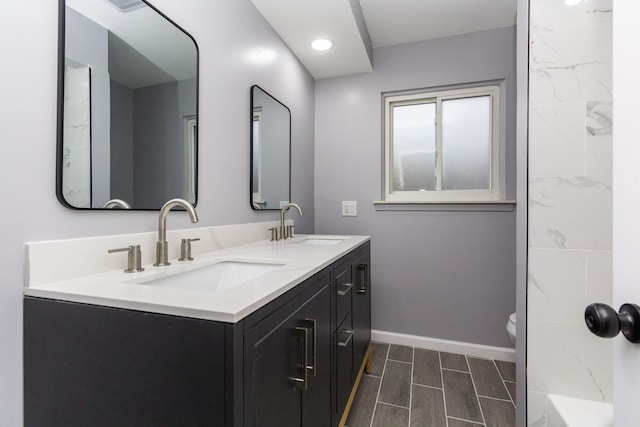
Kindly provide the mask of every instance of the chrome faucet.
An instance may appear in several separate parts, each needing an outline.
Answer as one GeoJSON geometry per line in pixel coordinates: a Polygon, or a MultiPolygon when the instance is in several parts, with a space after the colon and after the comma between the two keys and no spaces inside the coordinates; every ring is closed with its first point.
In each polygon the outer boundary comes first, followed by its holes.
{"type": "Polygon", "coordinates": [[[280,238],[285,239],[293,237],[293,226],[285,227],[285,213],[289,208],[294,207],[298,210],[300,216],[304,215],[300,207],[300,206],[295,203],[288,203],[283,205],[281,209],[280,220],[281,218],[280,229],[280,238]]]}
{"type": "Polygon", "coordinates": [[[171,264],[168,261],[168,244],[166,240],[166,218],[169,212],[173,207],[180,206],[184,207],[190,217],[192,223],[198,222],[198,219],[196,211],[190,203],[182,199],[177,198],[170,200],[163,205],[159,213],[158,230],[158,240],[156,243],[156,262],[152,265],[157,266],[166,266],[171,264]]]}

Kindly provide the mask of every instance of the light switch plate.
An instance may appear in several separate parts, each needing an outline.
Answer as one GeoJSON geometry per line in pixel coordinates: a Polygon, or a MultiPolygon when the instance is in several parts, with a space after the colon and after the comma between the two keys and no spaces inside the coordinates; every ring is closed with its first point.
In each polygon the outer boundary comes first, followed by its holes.
{"type": "Polygon", "coordinates": [[[342,201],[342,216],[357,216],[357,201],[342,201]]]}

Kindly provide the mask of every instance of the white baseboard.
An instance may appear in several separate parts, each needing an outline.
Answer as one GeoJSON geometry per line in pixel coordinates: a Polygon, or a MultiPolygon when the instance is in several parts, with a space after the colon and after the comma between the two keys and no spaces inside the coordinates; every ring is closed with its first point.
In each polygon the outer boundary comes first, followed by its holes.
{"type": "Polygon", "coordinates": [[[371,338],[373,342],[410,346],[420,348],[451,353],[464,354],[470,356],[511,362],[515,363],[516,359],[515,349],[491,346],[426,337],[376,330],[371,330],[371,338]]]}

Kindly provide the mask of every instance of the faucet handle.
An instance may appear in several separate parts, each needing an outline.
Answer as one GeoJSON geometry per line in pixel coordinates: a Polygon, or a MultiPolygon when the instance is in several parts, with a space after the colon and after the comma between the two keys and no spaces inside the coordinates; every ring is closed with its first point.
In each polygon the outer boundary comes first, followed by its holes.
{"type": "Polygon", "coordinates": [[[128,257],[127,268],[123,271],[126,273],[131,273],[144,271],[144,268],[141,267],[141,254],[140,245],[131,245],[124,248],[113,249],[109,249],[108,253],[124,252],[128,252],[128,257]]]}
{"type": "Polygon", "coordinates": [[[191,242],[196,241],[200,241],[200,238],[196,238],[192,239],[181,239],[181,255],[178,261],[190,261],[194,259],[191,255],[191,242]]]}
{"type": "Polygon", "coordinates": [[[287,238],[293,238],[294,236],[294,226],[293,224],[291,225],[287,225],[286,228],[286,232],[287,238]]]}
{"type": "Polygon", "coordinates": [[[273,228],[269,228],[268,231],[271,231],[271,241],[277,241],[280,239],[278,235],[278,227],[271,227],[273,228]]]}

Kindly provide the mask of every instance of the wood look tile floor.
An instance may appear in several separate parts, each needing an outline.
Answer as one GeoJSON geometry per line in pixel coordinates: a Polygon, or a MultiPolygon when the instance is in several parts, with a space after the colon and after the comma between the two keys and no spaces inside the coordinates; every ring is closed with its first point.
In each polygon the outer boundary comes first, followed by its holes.
{"type": "Polygon", "coordinates": [[[372,373],[363,375],[346,426],[355,427],[515,427],[515,364],[506,362],[395,345],[372,343],[372,373]]]}

